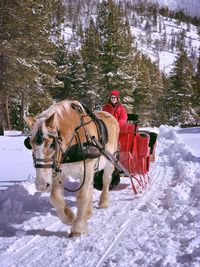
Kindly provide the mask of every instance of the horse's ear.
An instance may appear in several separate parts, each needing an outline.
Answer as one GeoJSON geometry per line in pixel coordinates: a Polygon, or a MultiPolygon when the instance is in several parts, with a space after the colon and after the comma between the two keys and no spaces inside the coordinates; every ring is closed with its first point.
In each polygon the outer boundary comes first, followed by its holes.
{"type": "Polygon", "coordinates": [[[56,129],[56,122],[55,113],[54,113],[47,119],[46,119],[45,123],[47,128],[52,131],[56,129]]]}
{"type": "Polygon", "coordinates": [[[35,122],[36,122],[36,118],[34,117],[24,117],[25,122],[27,123],[30,129],[32,129],[35,122]]]}

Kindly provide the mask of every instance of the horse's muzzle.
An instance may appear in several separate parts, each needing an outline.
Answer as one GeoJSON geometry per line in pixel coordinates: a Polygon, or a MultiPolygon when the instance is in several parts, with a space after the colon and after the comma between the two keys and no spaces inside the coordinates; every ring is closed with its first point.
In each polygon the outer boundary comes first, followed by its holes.
{"type": "Polygon", "coordinates": [[[44,184],[38,183],[36,181],[36,189],[41,192],[50,192],[51,188],[51,184],[47,182],[48,183],[42,183],[44,184]]]}

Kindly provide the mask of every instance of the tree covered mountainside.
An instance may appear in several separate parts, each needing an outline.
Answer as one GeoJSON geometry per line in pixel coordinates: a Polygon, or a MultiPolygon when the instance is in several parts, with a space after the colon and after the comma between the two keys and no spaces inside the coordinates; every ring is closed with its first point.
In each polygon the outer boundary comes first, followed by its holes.
{"type": "Polygon", "coordinates": [[[199,81],[200,66],[199,51],[199,20],[179,12],[172,11],[154,4],[147,5],[145,1],[137,4],[130,1],[116,1],[112,0],[102,1],[93,0],[59,1],[22,1],[14,2],[4,0],[1,4],[1,42],[0,63],[1,67],[0,84],[0,130],[16,128],[22,130],[24,126],[23,118],[24,114],[35,115],[55,101],[66,99],[75,99],[83,101],[91,110],[105,102],[109,91],[117,88],[121,94],[121,100],[125,105],[129,113],[138,113],[142,125],[158,126],[164,123],[172,125],[181,124],[198,124],[200,112],[199,105],[200,86],[199,81]]]}
{"type": "Polygon", "coordinates": [[[177,11],[182,11],[187,15],[194,17],[200,17],[200,1],[198,0],[162,0],[148,0],[153,3],[157,3],[161,5],[162,6],[168,7],[170,10],[177,11]]]}

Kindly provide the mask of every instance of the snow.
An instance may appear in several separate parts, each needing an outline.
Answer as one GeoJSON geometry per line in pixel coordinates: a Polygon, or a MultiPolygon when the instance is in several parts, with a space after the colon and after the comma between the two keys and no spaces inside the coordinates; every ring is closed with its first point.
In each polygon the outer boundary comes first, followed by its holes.
{"type": "Polygon", "coordinates": [[[184,11],[187,15],[200,17],[200,11],[199,13],[200,8],[200,4],[199,0],[149,0],[149,2],[158,3],[163,6],[167,6],[170,10],[180,10],[184,11]]]}
{"type": "Polygon", "coordinates": [[[0,150],[1,168],[0,179],[1,181],[18,180],[26,180],[29,178],[34,175],[34,170],[32,160],[32,155],[31,151],[27,151],[23,144],[25,137],[16,132],[6,132],[6,136],[0,136],[0,150]],[[14,166],[18,166],[17,171],[16,169],[12,167],[14,162],[14,166]]]}
{"type": "MultiPolygon", "coordinates": [[[[185,29],[185,37],[184,37],[186,49],[191,60],[194,66],[196,66],[198,57],[200,53],[199,50],[199,40],[198,27],[184,22],[179,23],[176,19],[169,18],[158,15],[157,20],[157,26],[152,25],[148,30],[144,28],[147,23],[152,24],[151,20],[147,19],[147,17],[143,15],[139,15],[136,11],[128,11],[128,16],[130,23],[131,31],[135,40],[134,44],[141,53],[151,59],[151,61],[157,64],[161,72],[169,76],[173,69],[178,51],[176,48],[176,44],[178,36],[185,29]],[[136,17],[136,25],[131,17],[136,17]]],[[[184,10],[188,14],[200,16],[200,0],[148,0],[148,2],[155,2],[169,7],[169,9],[176,10],[184,10]]],[[[62,32],[61,37],[65,43],[67,50],[79,49],[81,46],[80,40],[76,32],[72,27],[72,22],[66,17],[66,21],[61,25],[62,32]]],[[[97,5],[89,4],[87,8],[84,4],[79,12],[78,20],[82,23],[84,29],[88,27],[91,16],[96,22],[97,10],[97,5]]],[[[133,1],[129,1],[133,4],[140,1],[137,0],[133,1]]],[[[122,4],[123,1],[115,1],[122,4]]]]}
{"type": "MultiPolygon", "coordinates": [[[[0,138],[0,155],[1,163],[0,182],[5,181],[10,185],[0,190],[0,267],[67,266],[74,267],[81,266],[85,267],[102,266],[118,267],[133,266],[199,267],[200,258],[200,215],[199,211],[200,203],[200,127],[190,128],[185,128],[162,126],[159,129],[159,136],[156,149],[156,161],[151,164],[150,177],[150,184],[140,196],[136,197],[132,191],[129,178],[121,178],[121,182],[116,189],[110,192],[110,205],[108,209],[103,210],[96,208],[100,192],[94,189],[94,213],[89,222],[89,235],[71,239],[67,237],[70,229],[60,221],[50,203],[48,194],[42,194],[36,191],[33,181],[34,174],[31,153],[22,146],[25,136],[9,133],[0,138]],[[10,180],[29,180],[25,182],[9,183],[10,180]]],[[[76,211],[75,196],[71,193],[65,193],[66,200],[74,211],[76,211]]],[[[70,186],[76,186],[71,181],[70,186]]]]}
{"type": "Polygon", "coordinates": [[[159,65],[159,69],[164,73],[169,76],[174,67],[174,63],[176,59],[178,51],[174,46],[173,51],[170,46],[174,37],[176,41],[178,35],[185,29],[185,44],[188,56],[191,56],[191,50],[198,58],[199,52],[199,46],[198,27],[194,26],[195,25],[190,25],[190,29],[188,32],[187,27],[188,27],[187,23],[182,22],[178,25],[177,20],[173,19],[166,18],[160,15],[158,18],[158,23],[156,28],[151,27],[151,30],[149,30],[149,36],[146,36],[145,30],[145,26],[147,19],[141,16],[138,16],[137,20],[142,23],[138,23],[137,26],[131,25],[131,30],[134,37],[135,35],[138,50],[151,59],[151,61],[159,65]],[[164,46],[162,46],[162,42],[165,34],[166,34],[166,42],[164,46]],[[161,22],[161,33],[159,27],[159,22],[161,22]],[[158,47],[155,46],[156,42],[158,45],[158,47]]]}

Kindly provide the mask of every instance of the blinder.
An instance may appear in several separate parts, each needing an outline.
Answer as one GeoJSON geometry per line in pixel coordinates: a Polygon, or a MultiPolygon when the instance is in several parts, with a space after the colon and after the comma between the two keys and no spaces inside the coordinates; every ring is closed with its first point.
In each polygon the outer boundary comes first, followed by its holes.
{"type": "Polygon", "coordinates": [[[31,150],[32,148],[30,141],[30,137],[29,135],[26,139],[25,137],[24,144],[24,145],[27,149],[31,150]]]}
{"type": "MultiPolygon", "coordinates": [[[[35,158],[34,153],[33,155],[33,159],[35,168],[50,168],[54,169],[58,172],[60,171],[57,167],[57,166],[54,156],[53,158],[49,158],[45,159],[35,158]]],[[[40,129],[38,129],[38,130],[35,137],[35,144],[38,146],[42,145],[44,143],[44,139],[42,130],[40,129]]],[[[29,136],[24,140],[24,144],[27,149],[31,150],[32,148],[31,141],[30,143],[31,137],[29,136]]],[[[55,133],[50,133],[51,136],[53,136],[53,140],[50,146],[51,149],[56,149],[56,135],[55,133]]],[[[61,136],[57,141],[61,141],[61,136]]],[[[58,134],[59,136],[59,133],[58,134]]]]}
{"type": "MultiPolygon", "coordinates": [[[[44,143],[44,139],[42,130],[40,129],[39,129],[36,134],[35,141],[36,139],[36,145],[39,146],[43,144],[44,143]]],[[[29,136],[24,140],[24,144],[27,149],[31,150],[32,148],[30,141],[30,136],[29,136]]],[[[55,142],[52,143],[53,147],[55,147],[55,142]]]]}
{"type": "Polygon", "coordinates": [[[44,143],[44,139],[42,130],[40,129],[39,128],[36,134],[36,135],[35,139],[36,137],[35,141],[37,146],[39,146],[43,144],[44,143]]]}

